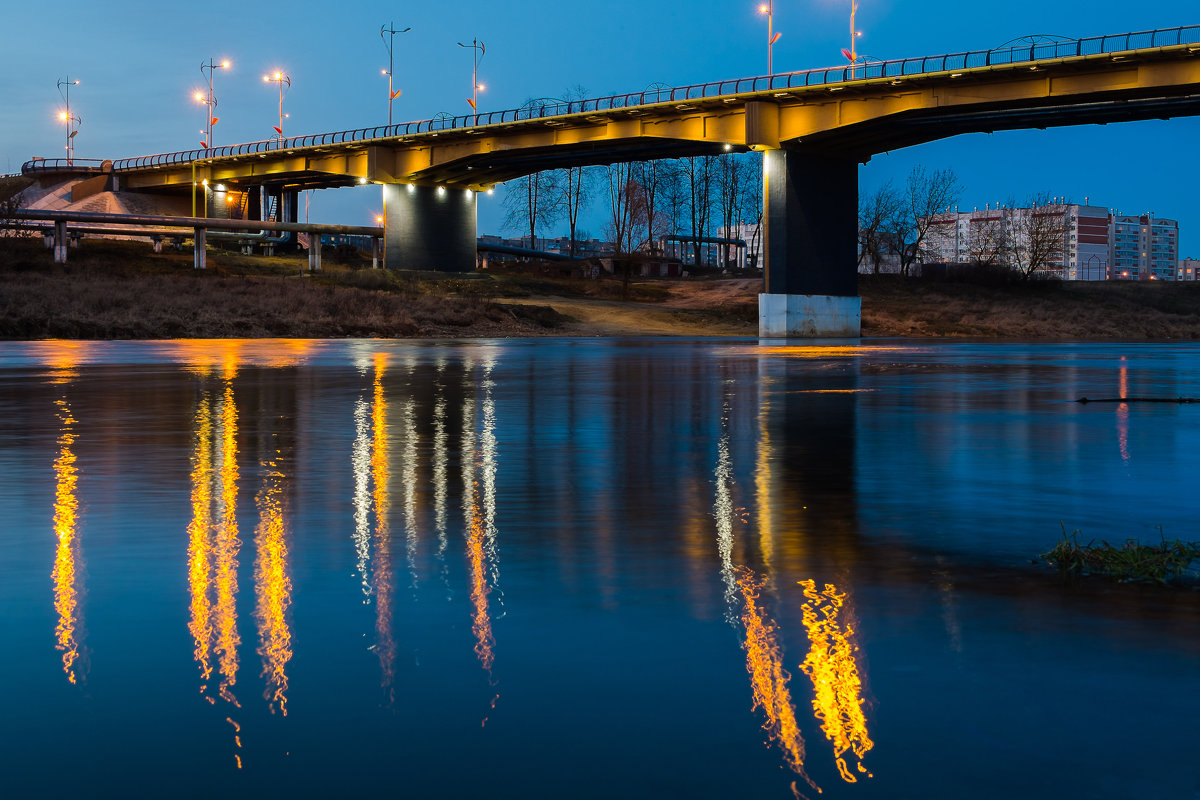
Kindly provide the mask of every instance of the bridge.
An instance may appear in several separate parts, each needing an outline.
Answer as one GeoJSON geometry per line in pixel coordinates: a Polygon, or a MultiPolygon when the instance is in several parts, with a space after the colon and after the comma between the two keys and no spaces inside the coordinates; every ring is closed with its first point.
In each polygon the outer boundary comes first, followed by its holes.
{"type": "MultiPolygon", "coordinates": [[[[475,267],[476,214],[475,193],[512,178],[557,168],[752,150],[764,152],[764,288],[760,300],[760,333],[764,336],[858,336],[861,304],[857,294],[857,167],[878,153],[964,133],[1131,121],[1200,114],[1200,25],[1081,39],[1022,42],[997,49],[794,72],[584,100],[534,102],[517,109],[111,161],[110,185],[116,190],[186,194],[202,179],[241,191],[268,186],[294,214],[299,190],[373,183],[384,185],[385,263],[414,269],[468,271],[475,267]]],[[[77,170],[61,161],[36,160],[23,166],[26,174],[77,170]]]]}

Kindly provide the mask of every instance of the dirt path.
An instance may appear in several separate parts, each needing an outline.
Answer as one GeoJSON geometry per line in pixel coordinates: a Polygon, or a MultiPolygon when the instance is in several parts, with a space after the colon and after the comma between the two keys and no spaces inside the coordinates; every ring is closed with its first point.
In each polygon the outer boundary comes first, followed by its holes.
{"type": "Polygon", "coordinates": [[[494,301],[500,303],[548,306],[571,320],[556,332],[557,335],[584,336],[757,336],[757,326],[747,323],[738,323],[715,318],[702,312],[710,304],[697,304],[693,307],[677,307],[673,304],[653,304],[556,297],[530,297],[494,301]]]}

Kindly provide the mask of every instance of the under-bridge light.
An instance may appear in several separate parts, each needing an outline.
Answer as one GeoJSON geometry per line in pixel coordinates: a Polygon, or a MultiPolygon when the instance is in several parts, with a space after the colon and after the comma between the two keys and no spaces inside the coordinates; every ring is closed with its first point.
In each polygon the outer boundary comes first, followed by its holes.
{"type": "Polygon", "coordinates": [[[437,192],[439,196],[444,195],[446,191],[445,187],[444,186],[441,186],[437,187],[437,192]]]}
{"type": "Polygon", "coordinates": [[[365,185],[368,181],[369,180],[365,177],[360,177],[357,182],[361,185],[365,185]]]}
{"type": "Polygon", "coordinates": [[[410,194],[411,193],[415,192],[415,186],[412,184],[408,184],[407,186],[407,190],[410,194]]]}
{"type": "Polygon", "coordinates": [[[217,184],[216,183],[215,190],[219,192],[223,192],[227,190],[224,184],[217,184]]]}

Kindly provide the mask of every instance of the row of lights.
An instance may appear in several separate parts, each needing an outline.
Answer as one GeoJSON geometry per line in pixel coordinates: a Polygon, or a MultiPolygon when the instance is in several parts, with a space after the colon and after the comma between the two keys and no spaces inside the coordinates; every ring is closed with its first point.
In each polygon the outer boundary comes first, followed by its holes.
{"type": "MultiPolygon", "coordinates": [[[[199,66],[203,76],[207,72],[208,92],[197,91],[194,96],[196,101],[204,105],[206,110],[206,120],[201,147],[210,150],[214,147],[213,127],[220,121],[215,113],[217,105],[214,89],[214,70],[231,68],[231,62],[225,59],[218,63],[210,59],[199,66]]],[[[380,34],[389,57],[389,67],[381,72],[388,77],[388,126],[393,124],[393,101],[403,92],[393,87],[394,65],[394,39],[396,35],[409,32],[411,27],[397,29],[393,22],[381,26],[380,34]]],[[[69,100],[69,87],[80,83],[67,78],[58,81],[58,87],[66,108],[58,117],[66,124],[66,146],[68,165],[74,161],[74,139],[81,123],[80,118],[71,114],[69,100]]],[[[457,42],[458,46],[473,50],[472,96],[465,101],[478,114],[478,94],[486,88],[478,79],[479,64],[486,52],[485,43],[474,37],[471,43],[457,42]]],[[[278,106],[279,124],[273,127],[275,137],[282,141],[284,120],[289,116],[283,109],[284,90],[291,87],[291,78],[280,70],[263,76],[263,81],[278,84],[278,106]]],[[[768,18],[768,75],[773,74],[773,46],[780,38],[782,34],[773,30],[773,0],[759,6],[759,11],[768,18]]],[[[852,47],[841,51],[853,66],[857,61],[857,39],[863,35],[856,27],[857,0],[851,0],[850,26],[852,47]]]]}

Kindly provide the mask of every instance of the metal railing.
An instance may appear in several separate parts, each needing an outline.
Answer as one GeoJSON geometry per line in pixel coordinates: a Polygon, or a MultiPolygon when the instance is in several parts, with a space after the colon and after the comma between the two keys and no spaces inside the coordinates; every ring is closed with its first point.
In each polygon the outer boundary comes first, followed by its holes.
{"type": "MultiPolygon", "coordinates": [[[[285,140],[274,139],[216,148],[191,150],[114,160],[114,172],[184,164],[202,160],[365,141],[594,112],[602,112],[663,103],[683,103],[692,100],[885,78],[911,78],[925,74],[1084,56],[1108,54],[1200,43],[1200,25],[1069,40],[1036,41],[989,50],[885,61],[870,61],[849,65],[706,83],[673,88],[663,87],[593,99],[534,103],[515,109],[458,116],[440,115],[433,119],[290,138],[285,140]]],[[[65,159],[26,162],[21,172],[49,171],[49,165],[65,159]]]]}

